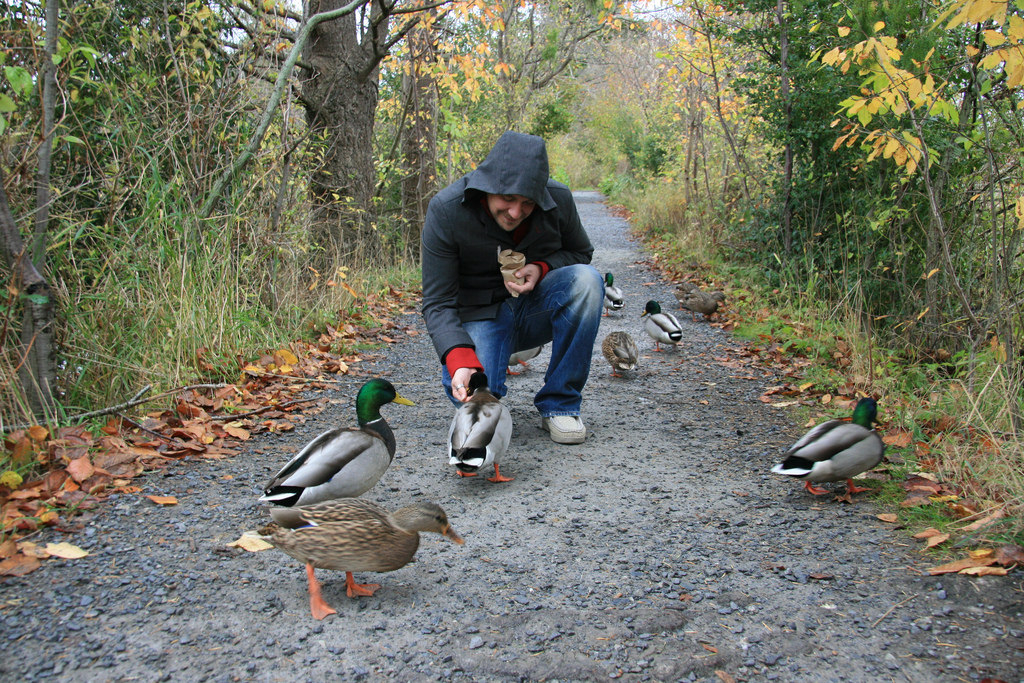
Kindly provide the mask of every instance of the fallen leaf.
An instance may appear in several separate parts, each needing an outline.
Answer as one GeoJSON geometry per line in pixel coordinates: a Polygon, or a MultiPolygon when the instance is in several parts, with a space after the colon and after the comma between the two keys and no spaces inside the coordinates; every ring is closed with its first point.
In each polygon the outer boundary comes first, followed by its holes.
{"type": "Polygon", "coordinates": [[[94,475],[95,470],[90,460],[88,454],[79,458],[74,459],[67,465],[66,470],[76,482],[80,483],[85,481],[94,475]]]}
{"type": "Polygon", "coordinates": [[[708,651],[717,654],[718,650],[714,647],[710,645],[702,643],[702,647],[708,651]]]}
{"type": "Polygon", "coordinates": [[[882,438],[884,443],[895,448],[904,448],[910,445],[912,438],[911,432],[907,430],[897,428],[886,433],[882,438]]]}
{"type": "Polygon", "coordinates": [[[1024,548],[1015,544],[1008,544],[997,548],[995,554],[997,563],[1004,566],[1010,566],[1016,564],[1024,564],[1024,548]]]}
{"type": "Polygon", "coordinates": [[[898,515],[891,513],[884,513],[876,515],[878,519],[884,522],[891,523],[896,523],[898,520],[898,515]]]}
{"type": "Polygon", "coordinates": [[[273,545],[257,535],[249,533],[243,533],[240,538],[226,545],[230,547],[238,547],[249,552],[257,552],[275,547],[273,545]]]}
{"type": "Polygon", "coordinates": [[[924,550],[927,550],[937,546],[945,542],[950,538],[950,534],[946,533],[940,533],[942,534],[935,535],[928,538],[924,550]]]}
{"type": "Polygon", "coordinates": [[[166,506],[175,505],[178,503],[176,496],[169,496],[147,495],[146,497],[158,505],[166,506]]]}
{"type": "Polygon", "coordinates": [[[51,555],[43,548],[34,542],[30,541],[21,541],[17,546],[19,551],[23,554],[29,557],[34,557],[38,559],[45,559],[51,555]]]}
{"type": "Polygon", "coordinates": [[[985,566],[995,563],[994,557],[988,560],[977,560],[968,557],[957,560],[935,567],[930,568],[927,572],[931,575],[937,575],[951,573],[957,573],[970,567],[985,566]]]}
{"type": "Polygon", "coordinates": [[[64,542],[58,543],[48,543],[45,548],[46,552],[51,556],[60,557],[64,559],[78,559],[90,555],[87,551],[72,544],[64,542]]]}
{"type": "Polygon", "coordinates": [[[718,678],[724,683],[735,683],[735,679],[731,675],[726,672],[722,670],[716,670],[715,673],[718,678]]]}
{"type": "Polygon", "coordinates": [[[974,531],[989,525],[1005,517],[1005,513],[1001,508],[990,515],[974,522],[964,527],[963,526],[963,531],[974,531]]]}
{"type": "Polygon", "coordinates": [[[279,365],[297,365],[299,361],[295,354],[286,349],[278,349],[275,354],[275,360],[277,360],[279,365]]]}
{"type": "Polygon", "coordinates": [[[924,530],[913,535],[913,538],[920,539],[927,539],[941,534],[941,532],[934,528],[929,528],[924,530]]]}
{"type": "Polygon", "coordinates": [[[31,572],[39,568],[41,564],[37,558],[19,554],[0,562],[0,576],[22,576],[31,572]]]}
{"type": "Polygon", "coordinates": [[[1008,571],[1005,567],[985,566],[976,566],[963,569],[958,573],[963,575],[984,576],[992,575],[1001,576],[1007,575],[1008,571]]]}
{"type": "Polygon", "coordinates": [[[49,436],[49,431],[45,427],[38,425],[34,425],[28,429],[28,435],[37,442],[42,443],[49,436]]]}

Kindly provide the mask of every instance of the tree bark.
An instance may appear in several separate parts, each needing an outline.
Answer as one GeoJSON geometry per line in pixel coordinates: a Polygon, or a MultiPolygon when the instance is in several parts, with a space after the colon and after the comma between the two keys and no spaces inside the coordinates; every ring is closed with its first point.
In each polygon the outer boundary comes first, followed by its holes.
{"type": "MultiPolygon", "coordinates": [[[[313,219],[313,242],[325,251],[320,262],[331,262],[336,254],[345,261],[378,254],[381,243],[372,227],[370,208],[375,185],[373,154],[373,125],[378,99],[379,62],[385,54],[389,19],[388,8],[378,1],[354,14],[349,14],[318,24],[312,31],[303,57],[309,68],[302,86],[303,99],[307,106],[306,117],[312,139],[320,139],[322,163],[311,175],[311,192],[315,205],[313,219]]],[[[343,0],[312,0],[309,12],[323,13],[332,11],[343,5],[343,0]]]]}
{"type": "Polygon", "coordinates": [[[786,142],[784,148],[784,160],[783,169],[781,222],[784,253],[791,253],[793,240],[792,229],[792,201],[793,149],[790,132],[791,126],[791,114],[792,108],[790,96],[790,81],[788,71],[788,33],[785,14],[785,0],[777,0],[776,15],[779,27],[780,83],[780,98],[782,102],[786,142]]]}
{"type": "Polygon", "coordinates": [[[18,362],[18,376],[32,413],[41,418],[53,413],[56,403],[56,368],[53,333],[54,329],[54,311],[52,295],[49,285],[26,252],[26,247],[9,206],[5,190],[2,169],[0,169],[0,243],[6,261],[15,279],[14,285],[18,288],[25,308],[18,362]]]}
{"type": "Polygon", "coordinates": [[[406,225],[405,238],[407,245],[419,245],[419,232],[425,217],[428,202],[437,189],[436,167],[437,163],[436,129],[437,109],[437,91],[429,69],[435,61],[434,40],[431,30],[422,25],[410,32],[408,39],[409,59],[406,73],[403,79],[404,98],[408,105],[409,115],[401,133],[402,139],[403,176],[402,185],[402,214],[406,225]]]}

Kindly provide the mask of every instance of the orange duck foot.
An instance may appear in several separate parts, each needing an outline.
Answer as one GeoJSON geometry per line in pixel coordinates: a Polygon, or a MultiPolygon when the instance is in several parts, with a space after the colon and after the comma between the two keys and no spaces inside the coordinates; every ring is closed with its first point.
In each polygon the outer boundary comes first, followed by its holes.
{"type": "Polygon", "coordinates": [[[346,590],[348,597],[352,598],[357,597],[364,596],[368,597],[373,595],[382,585],[376,583],[360,584],[356,583],[352,572],[346,572],[346,590]]]}
{"type": "Polygon", "coordinates": [[[334,609],[323,600],[319,582],[315,577],[313,565],[307,563],[306,569],[309,586],[310,602],[311,612],[313,617],[318,620],[322,620],[328,615],[337,613],[334,609]]]}
{"type": "Polygon", "coordinates": [[[477,472],[470,473],[464,472],[460,470],[456,470],[457,475],[461,477],[472,477],[477,476],[477,472]]]}
{"type": "Polygon", "coordinates": [[[868,487],[860,487],[855,485],[852,479],[847,479],[847,493],[850,494],[868,491],[871,489],[868,487]]]}
{"type": "Polygon", "coordinates": [[[809,492],[815,495],[823,495],[829,493],[827,489],[820,487],[814,486],[811,482],[807,481],[805,484],[805,489],[809,492]]]}
{"type": "Polygon", "coordinates": [[[494,476],[486,479],[491,482],[498,483],[507,482],[515,479],[511,477],[506,477],[501,475],[497,464],[494,465],[495,472],[494,476]]]}

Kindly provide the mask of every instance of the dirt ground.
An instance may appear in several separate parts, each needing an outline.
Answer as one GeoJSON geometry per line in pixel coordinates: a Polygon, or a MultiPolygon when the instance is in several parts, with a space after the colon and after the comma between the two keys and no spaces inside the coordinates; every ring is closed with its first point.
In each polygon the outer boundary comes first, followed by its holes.
{"type": "Polygon", "coordinates": [[[738,348],[726,333],[679,311],[685,338],[679,349],[656,354],[639,317],[648,298],[677,311],[671,288],[649,269],[624,220],[611,214],[597,193],[578,193],[581,216],[597,248],[594,263],[602,273],[612,271],[627,297],[624,312],[602,319],[600,338],[617,328],[632,333],[641,347],[641,366],[627,378],[613,378],[597,347],[582,412],[591,435],[580,447],[551,443],[531,403],[547,362],[543,353],[523,375],[512,377],[506,402],[516,423],[510,452],[501,471],[515,480],[504,484],[457,477],[447,463],[444,444],[452,410],[438,386],[439,366],[417,312],[402,320],[415,332],[341,381],[330,406],[286,435],[260,437],[235,459],[181,462],[142,479],[143,494],[174,495],[179,505],[159,508],[142,495],[113,497],[87,516],[84,530],[69,538],[51,530],[39,542],[68,540],[91,552],[79,561],[48,560],[35,573],[0,583],[0,632],[5,641],[1,680],[140,681],[601,681],[937,681],[1024,680],[1022,577],[930,577],[922,570],[937,563],[906,532],[881,522],[863,493],[844,505],[768,472],[780,452],[803,432],[787,413],[757,399],[776,380],[771,371],[728,363],[738,348]],[[366,497],[393,508],[426,498],[441,504],[466,543],[458,547],[433,534],[424,536],[416,561],[393,573],[356,576],[384,586],[371,598],[348,599],[340,572],[319,571],[325,597],[339,612],[319,623],[310,617],[304,569],[278,550],[250,553],[226,545],[268,520],[258,496],[267,479],[309,439],[331,426],[354,423],[353,398],[361,382],[373,375],[388,377],[416,406],[387,405],[383,410],[399,441],[395,463],[366,497]]]}

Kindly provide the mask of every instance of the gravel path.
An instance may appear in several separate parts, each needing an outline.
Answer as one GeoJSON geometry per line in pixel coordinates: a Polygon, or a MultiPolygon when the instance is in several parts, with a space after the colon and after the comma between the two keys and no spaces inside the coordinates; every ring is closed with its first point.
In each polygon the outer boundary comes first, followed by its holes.
{"type": "Polygon", "coordinates": [[[506,485],[456,477],[446,463],[443,445],[452,411],[437,385],[437,362],[417,313],[401,321],[417,331],[359,371],[388,377],[417,407],[385,406],[400,447],[390,471],[366,496],[392,509],[426,497],[442,505],[466,543],[461,547],[427,534],[414,563],[390,574],[356,576],[384,584],[374,598],[345,598],[343,574],[321,570],[325,598],[339,613],[317,623],[309,614],[305,575],[301,565],[277,550],[250,553],[225,545],[267,520],[257,494],[270,475],[310,438],[339,422],[353,424],[352,398],[363,377],[345,377],[332,405],[285,436],[263,436],[233,460],[180,462],[141,480],[144,494],[177,495],[179,505],[159,508],[142,496],[115,496],[84,518],[85,528],[70,538],[50,530],[39,542],[69,540],[92,553],[80,561],[47,560],[39,571],[0,584],[0,622],[5,643],[1,680],[122,681],[333,681],[337,680],[462,681],[923,681],[1022,680],[1024,669],[1021,573],[1001,578],[929,577],[921,572],[936,561],[922,555],[918,542],[878,520],[863,495],[850,506],[805,493],[798,483],[767,474],[778,453],[803,431],[757,397],[775,379],[768,370],[732,368],[720,361],[737,350],[728,334],[681,314],[685,340],[678,351],[655,353],[638,317],[649,297],[676,311],[671,289],[648,269],[623,220],[612,216],[596,193],[579,193],[580,214],[597,248],[595,266],[614,273],[628,300],[624,313],[602,320],[601,336],[617,328],[631,332],[641,346],[641,367],[625,379],[612,378],[598,347],[582,411],[591,435],[583,446],[560,446],[550,442],[530,401],[541,383],[546,354],[533,361],[527,374],[510,378],[509,405],[516,426],[502,473],[516,478],[506,485]]]}

